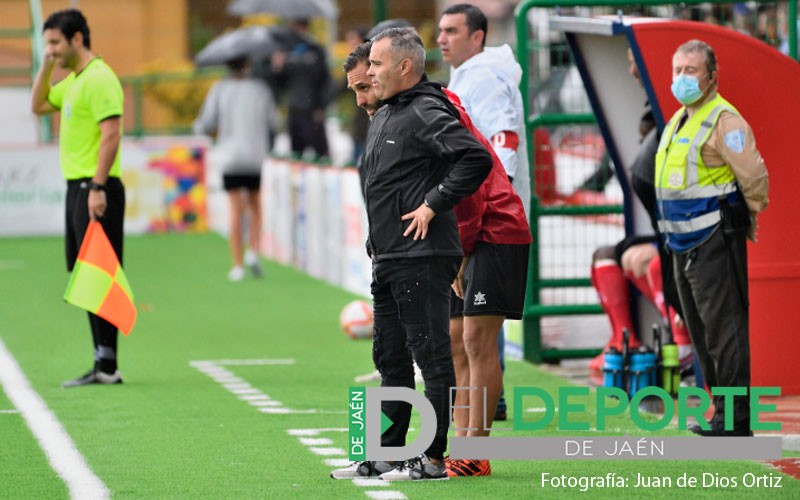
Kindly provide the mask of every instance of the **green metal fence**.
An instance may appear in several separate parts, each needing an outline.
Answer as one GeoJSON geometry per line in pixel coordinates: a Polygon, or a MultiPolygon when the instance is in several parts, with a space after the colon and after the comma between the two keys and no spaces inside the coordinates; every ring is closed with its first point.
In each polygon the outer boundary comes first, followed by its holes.
{"type": "Polygon", "coordinates": [[[225,70],[221,68],[198,68],[193,70],[179,71],[162,71],[120,78],[125,92],[125,126],[126,134],[136,137],[163,134],[169,135],[190,133],[192,124],[211,85],[225,74],[225,70]]]}
{"type": "MultiPolygon", "coordinates": [[[[753,2],[734,9],[732,1],[704,2],[693,0],[672,4],[657,0],[642,0],[635,3],[610,0],[528,0],[517,6],[516,17],[518,59],[523,67],[523,75],[520,87],[523,94],[528,138],[538,137],[537,130],[544,129],[551,133],[570,127],[592,134],[593,114],[564,112],[552,106],[542,96],[559,90],[557,81],[554,89],[548,87],[554,75],[572,65],[571,55],[566,46],[564,35],[560,33],[544,33],[548,28],[545,23],[536,23],[537,16],[558,15],[589,16],[607,14],[640,15],[655,17],[680,17],[698,20],[704,13],[719,23],[729,23],[741,31],[748,30],[772,45],[783,42],[785,51],[796,60],[798,48],[797,0],[785,2],[753,2]],[[786,35],[770,30],[770,21],[780,22],[782,16],[786,21],[786,35]],[[740,15],[743,8],[748,8],[744,21],[740,15]],[[764,33],[758,33],[762,26],[768,27],[764,33]],[[753,3],[757,5],[756,9],[748,9],[753,3]]],[[[574,204],[554,203],[541,193],[553,191],[555,186],[536,185],[537,174],[544,166],[535,164],[542,147],[552,147],[552,144],[540,144],[534,140],[529,148],[532,168],[531,230],[534,237],[530,258],[529,277],[524,314],[523,355],[531,362],[557,362],[563,359],[595,356],[601,350],[596,346],[567,347],[549,341],[543,330],[545,322],[560,317],[602,315],[603,311],[597,301],[588,276],[590,261],[584,262],[584,273],[543,272],[543,246],[553,243],[543,239],[542,225],[556,218],[563,220],[581,220],[623,213],[623,205],[614,203],[574,204]],[[571,297],[567,296],[573,291],[583,291],[571,297]]],[[[611,246],[618,240],[610,234],[605,237],[611,246]]],[[[562,329],[560,336],[574,333],[562,329]]],[[[603,326],[607,329],[607,320],[603,319],[603,326]]]]}

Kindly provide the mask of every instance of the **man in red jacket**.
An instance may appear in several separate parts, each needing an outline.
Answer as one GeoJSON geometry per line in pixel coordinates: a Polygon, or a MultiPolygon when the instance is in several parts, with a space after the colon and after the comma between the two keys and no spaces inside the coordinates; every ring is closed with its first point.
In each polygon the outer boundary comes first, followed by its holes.
{"type": "MultiPolygon", "coordinates": [[[[532,240],[522,201],[514,190],[501,161],[488,142],[475,127],[455,94],[443,89],[460,114],[460,121],[491,153],[493,160],[492,171],[477,192],[461,201],[455,208],[465,256],[455,283],[450,305],[451,318],[450,331],[457,386],[462,389],[457,391],[453,410],[456,435],[473,437],[488,436],[502,386],[502,375],[498,355],[497,337],[505,319],[521,319],[527,278],[529,246],[532,240]]],[[[492,469],[488,460],[454,459],[448,461],[448,475],[453,476],[489,475],[492,469]]]]}

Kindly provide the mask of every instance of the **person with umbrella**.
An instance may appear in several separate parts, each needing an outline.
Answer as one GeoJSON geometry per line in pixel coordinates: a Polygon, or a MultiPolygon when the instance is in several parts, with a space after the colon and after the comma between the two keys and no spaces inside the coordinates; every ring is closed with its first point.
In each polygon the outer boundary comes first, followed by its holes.
{"type": "Polygon", "coordinates": [[[308,33],[309,22],[306,18],[288,21],[288,26],[292,31],[292,41],[288,50],[278,50],[272,53],[264,69],[264,76],[271,87],[285,91],[288,114],[287,122],[292,154],[301,158],[307,149],[313,149],[316,159],[326,159],[329,155],[329,146],[325,128],[326,108],[331,98],[332,88],[326,52],[308,33]]]}
{"type": "Polygon", "coordinates": [[[194,61],[197,66],[208,66],[225,65],[230,61],[243,57],[253,60],[265,57],[276,50],[282,49],[285,42],[290,33],[287,28],[280,26],[267,26],[257,25],[238,28],[224,33],[211,41],[195,56],[194,61]]]}
{"type": "Polygon", "coordinates": [[[195,133],[212,135],[216,137],[216,143],[210,156],[210,162],[223,172],[223,185],[228,195],[230,211],[230,244],[233,266],[228,275],[229,281],[241,281],[245,274],[243,264],[247,265],[254,277],[260,277],[263,273],[258,255],[261,230],[260,186],[262,165],[270,149],[270,138],[276,122],[276,107],[272,92],[262,80],[248,76],[249,64],[247,57],[239,56],[227,62],[232,75],[217,82],[208,93],[194,126],[195,133]],[[241,221],[246,212],[248,219],[248,250],[242,255],[242,232],[241,221]]]}
{"type": "Polygon", "coordinates": [[[320,16],[329,19],[334,19],[339,12],[333,0],[232,0],[226,9],[228,14],[236,16],[245,16],[254,14],[265,13],[285,19],[307,19],[320,16]]]}

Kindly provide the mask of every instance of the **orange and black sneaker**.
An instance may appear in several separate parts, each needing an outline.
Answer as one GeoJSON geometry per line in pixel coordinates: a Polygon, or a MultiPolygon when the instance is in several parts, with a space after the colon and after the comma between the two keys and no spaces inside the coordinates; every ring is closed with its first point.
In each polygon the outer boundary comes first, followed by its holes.
{"type": "Polygon", "coordinates": [[[446,462],[447,473],[449,477],[472,476],[487,476],[491,475],[491,466],[489,460],[465,459],[448,459],[446,462]]]}

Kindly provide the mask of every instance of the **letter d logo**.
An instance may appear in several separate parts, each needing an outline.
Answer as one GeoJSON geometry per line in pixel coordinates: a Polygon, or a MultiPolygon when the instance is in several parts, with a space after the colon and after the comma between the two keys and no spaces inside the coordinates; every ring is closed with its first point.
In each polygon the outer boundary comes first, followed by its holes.
{"type": "Polygon", "coordinates": [[[437,424],[436,416],[433,408],[427,399],[420,393],[415,390],[403,387],[366,387],[366,459],[373,461],[403,461],[421,454],[428,448],[435,435],[437,424]],[[401,447],[382,447],[381,442],[381,406],[383,401],[403,401],[415,407],[420,415],[421,428],[417,439],[413,442],[401,447]]]}

